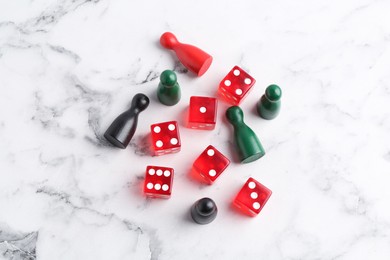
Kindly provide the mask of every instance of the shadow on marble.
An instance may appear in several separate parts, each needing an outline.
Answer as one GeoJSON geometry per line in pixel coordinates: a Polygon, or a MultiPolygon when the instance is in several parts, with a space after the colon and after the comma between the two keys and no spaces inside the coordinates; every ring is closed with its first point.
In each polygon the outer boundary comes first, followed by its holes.
{"type": "Polygon", "coordinates": [[[136,175],[135,179],[132,180],[127,183],[127,192],[129,195],[129,197],[136,199],[137,203],[137,208],[141,210],[148,208],[152,201],[152,199],[145,196],[143,191],[144,179],[144,174],[140,172],[140,175],[136,175]]]}
{"type": "Polygon", "coordinates": [[[154,87],[154,89],[151,95],[150,93],[148,96],[150,100],[157,104],[162,105],[157,96],[157,87],[160,82],[159,78],[158,81],[158,82],[154,87]]]}
{"type": "Polygon", "coordinates": [[[143,156],[153,156],[153,152],[151,146],[151,134],[150,133],[140,136],[136,136],[130,141],[129,145],[132,149],[136,155],[143,156]]]}
{"type": "Polygon", "coordinates": [[[185,106],[187,107],[183,108],[180,114],[181,116],[179,117],[179,121],[178,123],[182,126],[186,128],[191,129],[188,126],[189,109],[189,106],[185,106]]]}
{"type": "Polygon", "coordinates": [[[261,119],[257,111],[257,101],[252,107],[250,111],[251,114],[261,119]]]}
{"type": "Polygon", "coordinates": [[[198,225],[200,224],[195,223],[191,216],[191,207],[189,207],[185,212],[183,216],[183,219],[185,223],[195,225],[193,226],[198,225]]]}
{"type": "Polygon", "coordinates": [[[238,153],[236,145],[234,141],[234,136],[233,136],[229,139],[228,144],[229,158],[231,161],[232,162],[237,164],[241,164],[241,162],[238,153]]]}
{"type": "Polygon", "coordinates": [[[103,147],[113,149],[118,149],[118,148],[114,146],[110,143],[104,138],[103,134],[95,134],[96,139],[89,136],[85,136],[84,139],[95,146],[99,147],[103,147]]]}

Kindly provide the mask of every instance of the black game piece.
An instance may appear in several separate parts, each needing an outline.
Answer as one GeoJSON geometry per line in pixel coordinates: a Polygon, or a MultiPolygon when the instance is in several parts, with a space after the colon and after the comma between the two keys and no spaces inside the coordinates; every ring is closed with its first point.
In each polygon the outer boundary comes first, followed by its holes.
{"type": "Polygon", "coordinates": [[[210,223],[216,218],[218,210],[216,205],[214,201],[211,199],[206,197],[199,200],[195,202],[193,206],[191,208],[191,214],[192,218],[196,223],[201,224],[206,224],[210,223]]]}
{"type": "Polygon", "coordinates": [[[136,130],[138,121],[138,117],[139,113],[146,109],[150,102],[148,97],[141,93],[137,93],[133,98],[131,103],[131,107],[126,111],[121,114],[114,120],[105,133],[104,136],[111,144],[119,148],[125,149],[129,143],[133,136],[136,130]]]}

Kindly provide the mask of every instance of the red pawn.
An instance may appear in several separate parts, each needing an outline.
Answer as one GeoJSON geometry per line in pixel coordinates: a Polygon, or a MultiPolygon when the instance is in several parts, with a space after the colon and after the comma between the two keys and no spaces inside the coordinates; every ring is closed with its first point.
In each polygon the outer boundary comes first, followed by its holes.
{"type": "Polygon", "coordinates": [[[183,65],[190,70],[199,76],[201,76],[207,71],[210,66],[212,62],[212,56],[208,54],[200,49],[194,46],[187,44],[180,43],[177,39],[175,35],[169,32],[165,32],[160,38],[160,42],[163,47],[169,49],[174,50],[178,58],[183,65]]]}

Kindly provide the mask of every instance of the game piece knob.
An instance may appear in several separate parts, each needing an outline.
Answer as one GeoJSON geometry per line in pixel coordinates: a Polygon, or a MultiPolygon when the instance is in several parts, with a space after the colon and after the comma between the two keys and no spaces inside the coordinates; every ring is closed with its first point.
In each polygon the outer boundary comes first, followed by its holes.
{"type": "Polygon", "coordinates": [[[177,77],[175,72],[171,70],[166,70],[162,72],[160,76],[160,81],[163,85],[168,86],[174,86],[177,82],[177,77]]]}
{"type": "Polygon", "coordinates": [[[280,87],[274,84],[268,86],[265,92],[266,97],[271,101],[275,102],[280,100],[282,95],[282,91],[281,91],[280,87]]]}
{"type": "Polygon", "coordinates": [[[138,112],[141,112],[145,110],[148,106],[150,102],[149,98],[145,95],[141,93],[137,93],[133,98],[131,105],[131,107],[135,107],[133,108],[138,109],[138,112]]]}
{"type": "Polygon", "coordinates": [[[216,205],[214,201],[211,199],[206,197],[199,200],[195,202],[193,206],[191,208],[191,214],[192,218],[196,223],[201,224],[206,224],[210,223],[216,218],[218,210],[216,205]]]}
{"type": "Polygon", "coordinates": [[[177,46],[178,42],[178,41],[176,37],[173,33],[169,32],[165,32],[165,33],[161,35],[160,40],[160,44],[165,48],[169,49],[173,49],[176,44],[177,46]]]}
{"type": "Polygon", "coordinates": [[[237,106],[232,106],[226,110],[226,116],[228,120],[231,124],[235,125],[241,122],[243,122],[243,112],[241,108],[237,106]]]}

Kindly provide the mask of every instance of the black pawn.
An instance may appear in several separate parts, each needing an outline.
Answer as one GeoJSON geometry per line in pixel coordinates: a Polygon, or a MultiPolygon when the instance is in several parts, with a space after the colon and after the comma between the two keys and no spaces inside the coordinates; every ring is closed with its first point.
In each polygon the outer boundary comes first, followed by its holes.
{"type": "Polygon", "coordinates": [[[216,218],[218,210],[216,205],[214,201],[212,199],[208,198],[202,198],[194,203],[194,204],[191,208],[191,214],[192,218],[196,223],[201,224],[206,224],[210,223],[216,218]]]}
{"type": "Polygon", "coordinates": [[[138,117],[139,113],[145,110],[148,106],[150,101],[148,97],[141,93],[137,93],[133,98],[131,103],[131,107],[126,111],[121,114],[116,118],[105,132],[104,137],[113,145],[119,148],[125,149],[129,143],[133,136],[136,130],[138,121],[138,117]]]}

